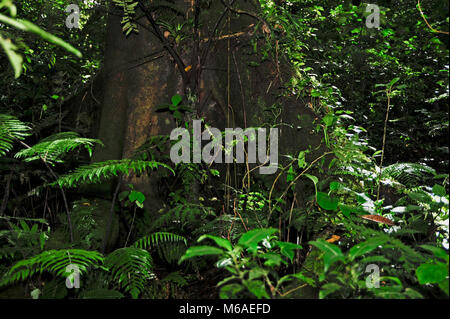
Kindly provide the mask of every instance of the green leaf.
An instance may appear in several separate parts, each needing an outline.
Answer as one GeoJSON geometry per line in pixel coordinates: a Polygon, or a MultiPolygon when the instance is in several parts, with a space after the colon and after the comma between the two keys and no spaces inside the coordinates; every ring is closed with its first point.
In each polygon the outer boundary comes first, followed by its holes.
{"type": "Polygon", "coordinates": [[[339,202],[337,198],[333,198],[329,196],[328,195],[328,194],[322,192],[318,192],[317,195],[317,201],[320,207],[324,208],[323,209],[335,211],[337,209],[339,202]]]}
{"type": "Polygon", "coordinates": [[[407,195],[412,199],[417,201],[418,202],[427,203],[431,203],[432,202],[432,198],[427,194],[423,192],[412,192],[407,195]]]}
{"type": "Polygon", "coordinates": [[[343,185],[341,183],[337,182],[331,182],[330,185],[330,191],[342,189],[340,188],[343,188],[343,185]]]}
{"type": "Polygon", "coordinates": [[[209,246],[195,246],[187,249],[185,253],[181,258],[179,262],[179,264],[185,260],[195,257],[209,255],[220,255],[224,254],[224,250],[215,247],[209,246]]]}
{"type": "Polygon", "coordinates": [[[10,25],[18,29],[23,31],[27,31],[38,35],[45,40],[52,43],[62,47],[68,51],[74,54],[81,59],[82,55],[81,52],[76,49],[72,46],[66,42],[55,36],[43,30],[34,24],[29,21],[20,19],[13,19],[6,16],[0,13],[0,22],[10,25]]]}
{"type": "Polygon", "coordinates": [[[0,36],[0,46],[2,47],[6,54],[12,66],[14,71],[15,77],[16,78],[20,77],[22,70],[23,57],[20,54],[16,53],[17,47],[12,43],[10,39],[5,39],[0,36]]]}
{"type": "Polygon", "coordinates": [[[129,194],[129,198],[130,202],[137,202],[142,204],[145,200],[146,199],[144,194],[140,192],[134,190],[129,194]]]}
{"type": "Polygon", "coordinates": [[[309,243],[321,250],[324,254],[323,258],[324,264],[324,271],[326,272],[333,263],[340,261],[344,261],[345,259],[343,254],[339,247],[335,245],[329,243],[322,239],[318,239],[317,241],[313,241],[309,243]]]}
{"type": "Polygon", "coordinates": [[[295,178],[295,172],[292,166],[290,166],[290,167],[287,174],[287,178],[286,182],[288,183],[292,182],[295,178]]]}
{"type": "Polygon", "coordinates": [[[236,296],[239,292],[243,290],[243,286],[235,283],[234,284],[230,284],[222,287],[220,291],[219,296],[221,299],[225,299],[236,298],[236,296]]]}
{"type": "Polygon", "coordinates": [[[298,158],[297,160],[299,168],[302,169],[306,167],[307,165],[306,159],[305,155],[306,157],[306,152],[304,151],[300,151],[302,152],[299,152],[298,158]]]}
{"type": "Polygon", "coordinates": [[[281,263],[287,264],[281,257],[280,255],[276,253],[275,253],[270,252],[259,255],[257,255],[266,260],[264,263],[265,266],[272,267],[277,267],[281,265],[281,263]]]}
{"type": "Polygon", "coordinates": [[[200,242],[207,238],[210,239],[211,239],[219,246],[226,249],[228,251],[232,251],[232,247],[231,242],[226,239],[211,235],[202,235],[198,240],[198,242],[200,242]]]}
{"type": "Polygon", "coordinates": [[[326,284],[320,289],[319,296],[320,299],[324,299],[327,296],[341,289],[341,286],[335,283],[330,283],[326,284]]]}
{"type": "Polygon", "coordinates": [[[182,99],[182,97],[181,96],[177,94],[178,95],[174,95],[171,100],[172,104],[172,105],[177,106],[181,103],[182,99]]]}
{"type": "Polygon", "coordinates": [[[388,87],[391,87],[395,85],[400,79],[398,76],[397,78],[395,78],[392,80],[391,81],[388,85],[388,87]]]}
{"type": "Polygon", "coordinates": [[[252,268],[249,272],[249,280],[251,281],[255,279],[257,279],[266,275],[267,275],[268,271],[264,269],[259,267],[254,267],[256,268],[252,268]]]}
{"type": "Polygon", "coordinates": [[[285,256],[289,258],[292,262],[295,253],[293,252],[298,249],[302,249],[302,246],[292,243],[288,242],[284,242],[278,241],[277,244],[280,248],[280,252],[285,256]]]}
{"type": "Polygon", "coordinates": [[[335,118],[334,114],[327,114],[322,120],[327,127],[328,127],[332,126],[335,120],[335,118]]]}
{"type": "Polygon", "coordinates": [[[443,281],[439,282],[439,286],[448,296],[449,294],[449,279],[444,279],[443,281]]]}
{"type": "Polygon", "coordinates": [[[273,228],[269,228],[267,229],[257,229],[249,231],[242,235],[239,240],[238,243],[241,247],[246,248],[250,251],[254,253],[258,250],[257,249],[258,243],[277,232],[278,232],[278,230],[273,228]]]}
{"type": "Polygon", "coordinates": [[[449,256],[444,249],[437,247],[429,245],[421,245],[420,247],[433,253],[436,257],[441,259],[447,262],[448,264],[449,260],[449,256]]]}
{"type": "Polygon", "coordinates": [[[378,247],[385,243],[388,239],[381,237],[374,237],[364,242],[358,244],[352,247],[348,253],[348,257],[352,260],[353,260],[358,257],[368,253],[374,250],[378,247]]]}
{"type": "Polygon", "coordinates": [[[448,266],[442,263],[437,263],[433,264],[423,264],[419,266],[416,270],[416,275],[420,284],[437,283],[441,282],[447,278],[448,274],[448,266]]]}
{"type": "Polygon", "coordinates": [[[314,185],[317,185],[319,181],[319,179],[315,176],[308,174],[304,174],[304,176],[308,178],[312,181],[313,181],[314,185]]]}
{"type": "Polygon", "coordinates": [[[258,299],[265,298],[267,298],[268,300],[269,296],[265,288],[264,282],[258,280],[254,280],[247,283],[246,286],[251,293],[255,295],[258,299]]]}
{"type": "Polygon", "coordinates": [[[440,185],[436,184],[435,184],[432,189],[433,193],[436,195],[441,196],[441,197],[446,195],[446,191],[444,187],[440,185]]]}

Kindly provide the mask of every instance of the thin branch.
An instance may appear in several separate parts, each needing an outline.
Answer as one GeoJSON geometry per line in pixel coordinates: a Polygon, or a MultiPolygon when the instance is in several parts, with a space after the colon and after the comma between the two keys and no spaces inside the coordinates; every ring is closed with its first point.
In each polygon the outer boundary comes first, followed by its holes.
{"type": "Polygon", "coordinates": [[[418,0],[418,5],[417,3],[418,9],[423,19],[429,28],[432,32],[444,34],[449,35],[449,32],[442,31],[435,29],[430,25],[425,16],[421,8],[420,1],[421,0],[418,0]]]}
{"type": "Polygon", "coordinates": [[[169,53],[175,61],[178,67],[182,77],[184,84],[186,84],[190,81],[185,70],[186,67],[180,56],[174,49],[166,39],[159,28],[156,22],[153,18],[151,12],[139,1],[139,6],[144,13],[147,19],[150,23],[156,34],[158,38],[169,53]]]}

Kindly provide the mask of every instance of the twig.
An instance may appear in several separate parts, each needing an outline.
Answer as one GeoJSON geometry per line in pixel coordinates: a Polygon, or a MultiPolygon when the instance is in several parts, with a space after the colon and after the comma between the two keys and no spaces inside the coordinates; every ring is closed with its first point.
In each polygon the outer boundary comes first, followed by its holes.
{"type": "Polygon", "coordinates": [[[421,0],[418,0],[418,5],[417,3],[418,9],[423,19],[429,28],[432,32],[444,34],[449,35],[449,32],[442,31],[435,29],[430,25],[425,16],[421,8],[420,1],[421,0]]]}
{"type": "Polygon", "coordinates": [[[186,67],[180,56],[174,49],[166,39],[159,28],[148,9],[139,1],[139,6],[144,13],[147,19],[156,33],[157,36],[174,60],[177,65],[182,77],[184,84],[188,84],[189,79],[185,70],[186,67]]]}
{"type": "Polygon", "coordinates": [[[386,91],[387,96],[388,100],[387,106],[386,115],[384,126],[383,141],[382,148],[382,152],[380,166],[380,170],[378,179],[377,196],[377,201],[379,200],[381,183],[381,173],[383,166],[384,159],[385,153],[386,138],[387,132],[387,127],[389,116],[390,107],[391,93],[391,89],[393,88],[388,88],[386,91]]]}

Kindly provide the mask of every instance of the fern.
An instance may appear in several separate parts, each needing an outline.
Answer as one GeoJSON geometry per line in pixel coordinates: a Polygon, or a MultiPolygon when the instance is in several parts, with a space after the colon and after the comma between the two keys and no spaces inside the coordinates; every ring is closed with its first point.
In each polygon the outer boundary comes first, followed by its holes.
{"type": "Polygon", "coordinates": [[[421,164],[417,163],[397,163],[384,168],[382,171],[382,178],[393,179],[406,186],[410,187],[419,185],[423,182],[428,178],[436,175],[436,171],[432,168],[426,165],[421,164]]]}
{"type": "Polygon", "coordinates": [[[70,265],[74,265],[78,267],[80,271],[80,275],[86,272],[89,267],[99,267],[103,262],[103,256],[99,253],[95,251],[89,251],[77,249],[65,249],[63,250],[53,250],[45,251],[40,254],[18,262],[5,274],[3,279],[0,282],[0,287],[29,279],[34,275],[38,273],[48,272],[53,274],[58,277],[66,277],[70,274],[66,272],[66,267],[70,265]]]}
{"type": "Polygon", "coordinates": [[[29,131],[32,129],[26,125],[22,122],[16,118],[10,115],[0,114],[0,156],[3,156],[12,149],[14,140],[23,140],[25,137],[30,135],[29,131]]]}
{"type": "Polygon", "coordinates": [[[83,145],[88,150],[90,157],[92,154],[92,149],[95,144],[104,145],[100,140],[85,138],[81,138],[76,132],[64,132],[62,133],[55,134],[42,140],[37,144],[28,149],[22,150],[15,155],[16,158],[22,158],[27,162],[41,159],[47,162],[52,163],[56,162],[61,163],[64,161],[60,158],[68,152],[73,150],[83,145]]]}
{"type": "Polygon", "coordinates": [[[168,165],[153,161],[142,161],[136,160],[124,159],[122,160],[113,160],[95,163],[77,168],[74,172],[68,174],[60,177],[57,181],[50,185],[54,186],[58,185],[62,187],[74,187],[84,183],[97,183],[104,179],[106,179],[118,176],[119,173],[127,176],[133,173],[140,174],[149,169],[156,169],[158,166],[166,168],[174,174],[174,172],[168,165]]]}
{"type": "Polygon", "coordinates": [[[153,262],[149,252],[140,248],[132,247],[128,247],[116,250],[106,257],[105,263],[111,272],[112,279],[118,283],[126,292],[130,293],[133,298],[138,298],[141,293],[145,288],[148,280],[155,278],[153,271],[153,262]]]}
{"type": "Polygon", "coordinates": [[[127,37],[130,33],[134,32],[138,33],[138,29],[136,24],[133,20],[135,15],[135,9],[138,4],[138,2],[133,0],[113,0],[113,3],[117,6],[123,8],[122,28],[126,35],[127,37]]]}
{"type": "Polygon", "coordinates": [[[148,236],[146,236],[135,242],[133,246],[139,248],[148,250],[157,247],[160,243],[169,242],[184,242],[185,245],[187,245],[187,241],[185,237],[171,233],[167,232],[158,232],[152,234],[148,236]]]}
{"type": "Polygon", "coordinates": [[[165,260],[170,264],[176,263],[181,257],[184,253],[186,249],[187,243],[187,239],[182,236],[167,232],[159,232],[146,236],[135,242],[133,246],[139,248],[149,250],[157,250],[160,257],[165,260]]]}

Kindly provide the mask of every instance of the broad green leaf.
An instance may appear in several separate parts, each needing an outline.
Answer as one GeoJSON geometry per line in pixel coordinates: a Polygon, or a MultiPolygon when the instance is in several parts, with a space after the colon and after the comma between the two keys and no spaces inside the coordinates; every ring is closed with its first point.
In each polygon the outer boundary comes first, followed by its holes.
{"type": "Polygon", "coordinates": [[[448,296],[449,294],[449,279],[444,279],[443,281],[439,282],[439,286],[448,296]]]}
{"type": "Polygon", "coordinates": [[[298,249],[302,249],[302,246],[292,243],[288,242],[284,242],[278,241],[277,244],[280,248],[280,252],[285,256],[289,258],[292,262],[295,253],[293,252],[298,249]]]}
{"type": "Polygon", "coordinates": [[[225,252],[223,250],[215,247],[209,246],[195,246],[187,249],[185,253],[181,258],[179,262],[179,264],[185,260],[195,257],[209,255],[221,255],[225,252]]]}
{"type": "Polygon", "coordinates": [[[343,254],[339,247],[335,245],[329,243],[322,239],[318,239],[317,241],[313,241],[309,243],[321,250],[324,254],[323,256],[324,266],[324,271],[326,272],[332,264],[333,264],[338,261],[344,261],[345,259],[343,254]]]}
{"type": "Polygon", "coordinates": [[[416,275],[420,284],[434,283],[438,283],[446,279],[449,273],[448,266],[442,263],[437,263],[433,264],[423,264],[419,266],[416,270],[416,275]]]}
{"type": "Polygon", "coordinates": [[[129,195],[129,200],[132,202],[138,202],[142,204],[145,200],[145,195],[143,193],[139,192],[133,190],[129,195]]]}
{"type": "Polygon", "coordinates": [[[313,181],[314,185],[317,185],[319,181],[319,179],[315,176],[309,174],[305,174],[303,175],[313,181]]]}
{"type": "Polygon", "coordinates": [[[327,194],[322,192],[318,192],[317,195],[317,201],[320,207],[324,208],[323,209],[335,211],[337,209],[339,202],[337,198],[333,198],[331,197],[327,194]]]}
{"type": "Polygon", "coordinates": [[[247,283],[246,282],[246,286],[251,293],[255,295],[258,299],[265,298],[269,299],[269,296],[266,291],[264,281],[254,280],[247,283]]]}
{"type": "Polygon", "coordinates": [[[444,249],[437,247],[429,245],[421,245],[420,247],[427,250],[431,252],[438,258],[442,259],[448,263],[449,261],[449,256],[444,249]]]}
{"type": "Polygon", "coordinates": [[[278,230],[273,228],[270,228],[266,229],[257,229],[249,231],[242,235],[239,240],[238,243],[241,247],[247,248],[251,252],[255,253],[257,250],[258,243],[277,232],[278,232],[278,230]]]}
{"type": "Polygon", "coordinates": [[[243,290],[243,286],[239,284],[233,283],[235,284],[230,284],[222,287],[220,290],[219,296],[222,300],[223,299],[237,298],[236,295],[243,290]]]}
{"type": "Polygon", "coordinates": [[[172,105],[177,106],[181,103],[182,99],[182,97],[181,96],[177,94],[178,95],[174,95],[171,100],[172,104],[172,105]]]}
{"type": "Polygon", "coordinates": [[[337,182],[331,182],[330,185],[330,191],[342,189],[340,188],[343,188],[343,185],[341,183],[337,182]]]}
{"type": "Polygon", "coordinates": [[[322,120],[327,127],[329,127],[333,124],[335,120],[335,116],[332,114],[327,114],[322,120]]]}
{"type": "Polygon", "coordinates": [[[412,193],[408,193],[408,195],[410,198],[419,202],[426,203],[430,203],[432,202],[432,198],[427,194],[423,192],[410,192],[412,193]]]}
{"type": "Polygon", "coordinates": [[[373,237],[366,241],[358,244],[354,246],[350,249],[348,253],[348,257],[352,260],[353,260],[358,257],[368,253],[374,250],[378,247],[385,243],[387,240],[386,238],[378,237],[373,237]]]}
{"type": "Polygon", "coordinates": [[[230,242],[226,239],[211,235],[202,235],[198,240],[198,242],[200,242],[207,238],[212,240],[219,246],[226,249],[228,251],[232,251],[232,246],[230,242]]]}
{"type": "Polygon", "coordinates": [[[398,76],[397,78],[395,78],[392,80],[391,81],[388,85],[388,87],[391,87],[397,83],[400,79],[398,76]]]}
{"type": "Polygon", "coordinates": [[[259,267],[254,267],[256,268],[252,268],[249,272],[249,280],[251,281],[258,278],[263,277],[266,275],[267,275],[268,271],[264,269],[259,267]]]}

